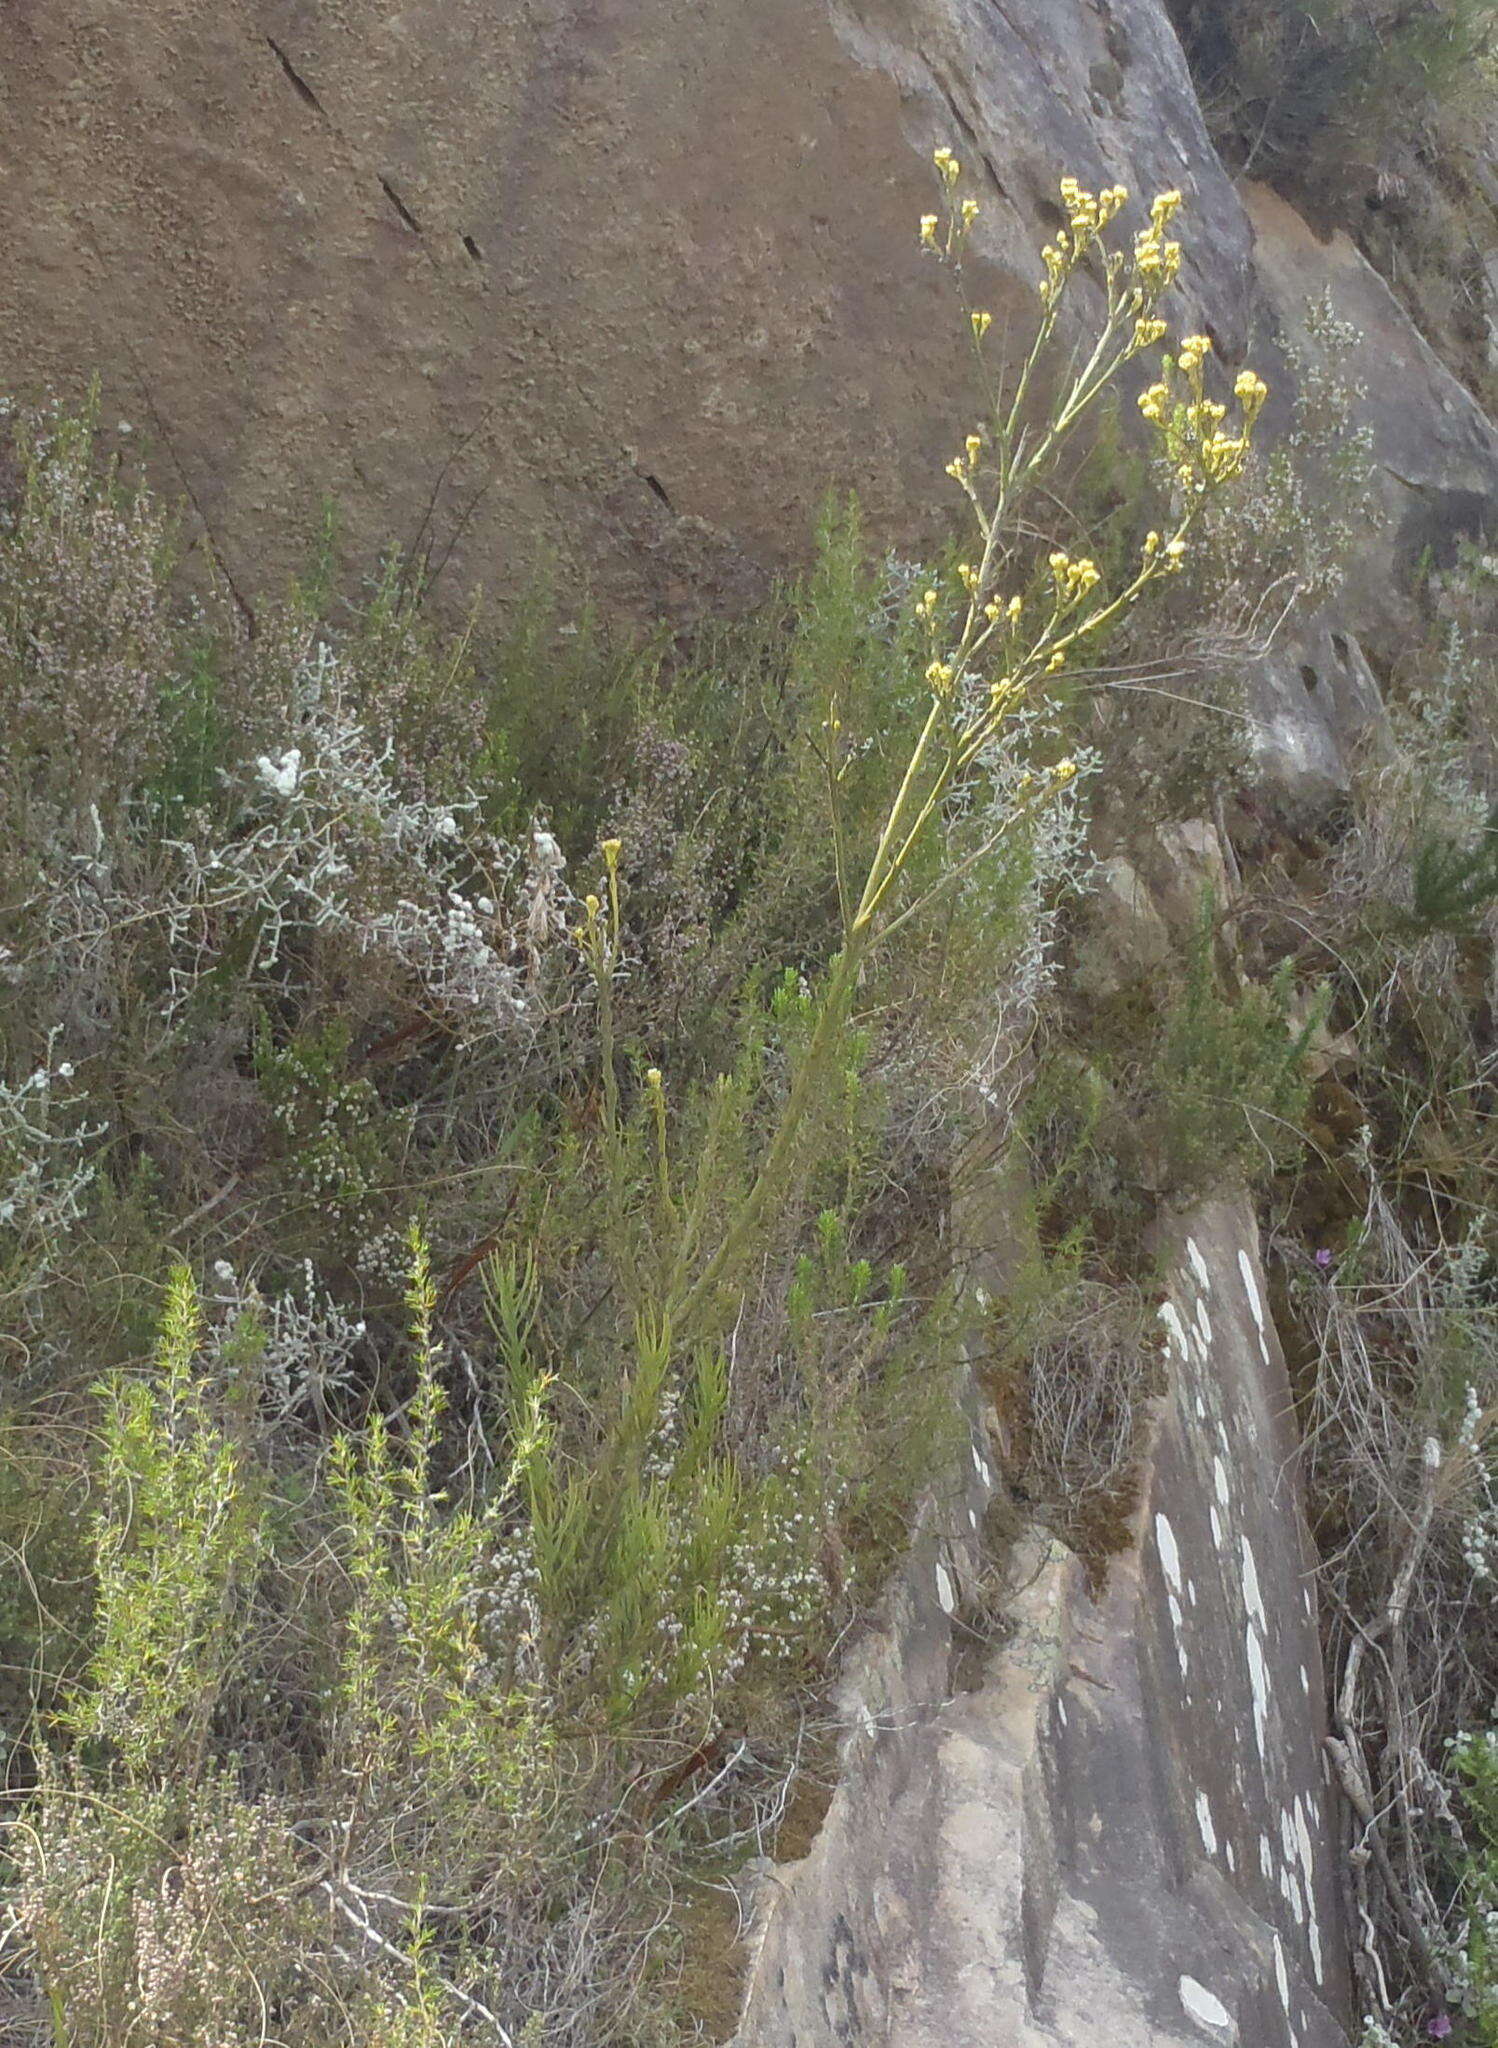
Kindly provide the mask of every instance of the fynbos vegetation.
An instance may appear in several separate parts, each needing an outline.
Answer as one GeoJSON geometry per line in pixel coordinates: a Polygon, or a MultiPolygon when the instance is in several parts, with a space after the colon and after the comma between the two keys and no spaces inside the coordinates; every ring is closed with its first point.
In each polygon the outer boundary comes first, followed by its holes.
{"type": "MultiPolygon", "coordinates": [[[[508,635],[437,633],[394,577],[337,631],[315,578],[242,640],[230,615],[177,593],[171,524],[144,488],[95,457],[92,414],[15,417],[19,494],[0,545],[0,664],[10,716],[0,773],[4,1331],[8,1377],[0,1497],[17,1584],[5,1731],[11,1786],[9,1984],[39,2035],[82,2047],[668,2041],[695,2021],[676,1993],[683,1896],[773,1839],[841,1642],[900,1546],[910,1500],[945,1455],[969,1307],[944,1234],[946,1194],[995,1036],[1033,1017],[1047,980],[1060,893],[1078,873],[1087,780],[1065,678],[1185,561],[1192,531],[1242,470],[1265,389],[1249,371],[1220,399],[1205,338],[1168,342],[1175,193],[1124,234],[1127,194],[1064,183],[1065,228],[1044,252],[1035,344],[1009,381],[989,358],[990,313],[961,305],[988,403],[951,462],[969,539],[931,568],[869,565],[852,508],[829,510],[812,572],[766,617],[672,648],[622,648],[588,620],[532,610],[508,635]],[[1112,575],[1080,549],[1034,544],[1026,512],[1127,366],[1143,357],[1159,490],[1112,575]],[[1086,276],[1102,310],[1077,354],[1072,285],[1086,276]]],[[[976,208],[945,149],[921,241],[956,277],[976,208]]],[[[1178,1057],[1199,1061],[1200,1001],[1178,1057]]]]}

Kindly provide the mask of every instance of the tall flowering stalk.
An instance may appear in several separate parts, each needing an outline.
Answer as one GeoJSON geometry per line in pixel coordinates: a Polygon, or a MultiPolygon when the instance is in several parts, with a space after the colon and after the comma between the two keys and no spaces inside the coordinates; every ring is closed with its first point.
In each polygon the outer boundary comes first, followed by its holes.
{"type": "Polygon", "coordinates": [[[673,1322],[685,1333],[726,1282],[784,1184],[799,1134],[836,1051],[861,976],[875,950],[1068,783],[1076,772],[1070,760],[1020,780],[1017,800],[983,848],[951,866],[916,900],[896,909],[894,897],[943,808],[1023,712],[1091,640],[1127,612],[1153,583],[1181,568],[1192,526],[1212,496],[1243,469],[1267,389],[1250,369],[1237,376],[1232,408],[1207,393],[1208,337],[1187,335],[1171,355],[1159,306],[1180,270],[1181,248],[1168,232],[1182,201],[1177,191],[1159,194],[1131,243],[1116,245],[1110,232],[1129,199],[1122,185],[1094,194],[1069,177],[1060,187],[1068,223],[1042,251],[1041,316],[1032,346],[1011,384],[995,373],[987,351],[993,316],[966,302],[961,255],[981,209],[959,190],[961,165],[949,148],[934,153],[941,207],[920,220],[920,246],[954,271],[987,407],[946,469],[967,500],[977,545],[955,571],[957,590],[925,589],[914,602],[926,639],[929,703],[858,894],[843,869],[836,761],[828,775],[844,937],[823,990],[817,1018],[758,1172],[711,1257],[691,1276],[686,1246],[677,1260],[671,1299],[673,1322]],[[1131,578],[1110,592],[1095,561],[1056,550],[1040,597],[1002,587],[1014,564],[1018,509],[1026,494],[1052,471],[1061,448],[1131,360],[1158,349],[1158,374],[1139,402],[1173,478],[1173,526],[1167,534],[1148,532],[1131,578]],[[1104,312],[1090,352],[1063,374],[1037,423],[1034,400],[1055,351],[1059,318],[1070,286],[1084,274],[1102,284],[1104,312]]]}

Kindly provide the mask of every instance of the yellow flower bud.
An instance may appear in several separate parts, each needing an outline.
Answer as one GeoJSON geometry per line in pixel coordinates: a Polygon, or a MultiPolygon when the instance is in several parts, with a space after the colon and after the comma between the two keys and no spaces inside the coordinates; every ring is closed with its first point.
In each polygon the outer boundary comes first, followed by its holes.
{"type": "Polygon", "coordinates": [[[622,841],[617,838],[612,838],[602,842],[602,850],[606,861],[610,868],[616,866],[622,850],[622,841]]]}
{"type": "Polygon", "coordinates": [[[596,918],[601,910],[600,900],[596,894],[590,893],[585,899],[584,906],[589,918],[596,918]]]}
{"type": "Polygon", "coordinates": [[[986,311],[975,311],[970,316],[972,328],[975,338],[980,341],[985,337],[992,323],[992,315],[986,311]]]}

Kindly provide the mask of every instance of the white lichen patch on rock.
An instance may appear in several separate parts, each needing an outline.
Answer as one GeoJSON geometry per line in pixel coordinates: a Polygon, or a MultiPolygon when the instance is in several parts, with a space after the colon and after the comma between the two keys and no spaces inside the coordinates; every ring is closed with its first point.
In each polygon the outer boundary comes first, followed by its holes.
{"type": "Polygon", "coordinates": [[[1200,2025],[1212,2029],[1215,2035],[1235,2038],[1236,2030],[1230,2012],[1218,1997],[1194,1977],[1184,1974],[1179,1978],[1178,1989],[1181,2004],[1186,2013],[1200,2025]]]}
{"type": "Polygon", "coordinates": [[[1165,1325],[1169,1345],[1174,1348],[1178,1358],[1184,1362],[1188,1355],[1187,1338],[1178,1309],[1173,1301],[1166,1301],[1158,1311],[1159,1320],[1165,1325]]]}
{"type": "Polygon", "coordinates": [[[1215,1855],[1218,1845],[1218,1840],[1212,1815],[1210,1802],[1205,1792],[1198,1791],[1196,1799],[1196,1812],[1199,1831],[1204,1848],[1209,1855],[1215,1855]]]}

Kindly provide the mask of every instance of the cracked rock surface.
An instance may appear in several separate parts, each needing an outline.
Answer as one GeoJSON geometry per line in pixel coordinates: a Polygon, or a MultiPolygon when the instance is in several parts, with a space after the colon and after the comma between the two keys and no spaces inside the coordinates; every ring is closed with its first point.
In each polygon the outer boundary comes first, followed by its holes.
{"type": "Polygon", "coordinates": [[[1058,176],[1186,192],[1188,261],[1177,316],[1206,324],[1229,365],[1296,317],[1299,296],[1329,280],[1378,325],[1374,407],[1406,552],[1432,520],[1467,519],[1498,494],[1494,446],[1354,251],[1320,247],[1279,202],[1246,205],[1211,151],[1186,66],[1159,0],[422,0],[396,9],[367,0],[10,0],[0,101],[0,185],[8,203],[0,341],[12,390],[73,392],[100,371],[107,434],[139,448],[248,601],[305,561],[328,496],[338,501],[343,569],[367,572],[392,543],[429,559],[456,600],[480,586],[501,599],[548,559],[627,607],[684,612],[746,600],[802,549],[827,488],[856,487],[875,538],[911,552],[936,530],[946,495],[941,473],[971,404],[966,359],[942,277],[919,256],[912,224],[931,201],[930,146],[951,140],[966,158],[984,208],[968,282],[1017,346],[1035,316],[1036,243],[1055,226],[1058,176]]]}

